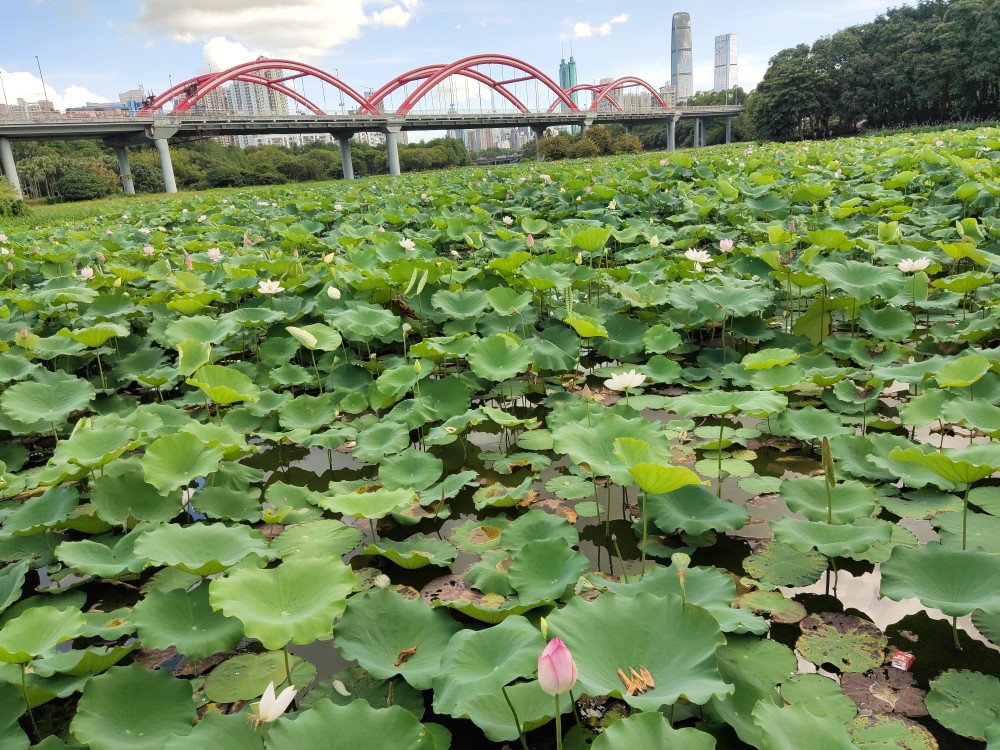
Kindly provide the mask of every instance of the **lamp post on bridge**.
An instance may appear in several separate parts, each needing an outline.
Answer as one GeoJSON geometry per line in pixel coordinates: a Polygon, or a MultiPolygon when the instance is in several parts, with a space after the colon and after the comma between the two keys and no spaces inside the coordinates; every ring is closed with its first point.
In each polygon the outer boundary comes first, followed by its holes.
{"type": "Polygon", "coordinates": [[[47,89],[41,67],[39,57],[35,55],[36,62],[38,69],[43,88],[43,93],[45,101],[49,101],[47,89]]]}

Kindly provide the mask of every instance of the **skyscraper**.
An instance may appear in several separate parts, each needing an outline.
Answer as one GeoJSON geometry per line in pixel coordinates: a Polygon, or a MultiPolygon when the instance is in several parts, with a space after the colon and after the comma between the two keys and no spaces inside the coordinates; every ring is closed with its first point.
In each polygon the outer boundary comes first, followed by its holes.
{"type": "Polygon", "coordinates": [[[675,89],[677,101],[682,103],[694,94],[693,82],[692,32],[689,13],[683,12],[673,14],[672,23],[671,48],[671,82],[675,89]]]}
{"type": "Polygon", "coordinates": [[[729,33],[715,37],[715,56],[714,91],[719,92],[729,90],[738,85],[738,39],[736,34],[729,33]]]}
{"type": "MultiPolygon", "coordinates": [[[[577,76],[577,66],[571,50],[571,53],[568,64],[564,58],[561,59],[559,71],[559,87],[565,91],[577,85],[578,81],[577,76]]],[[[570,98],[576,103],[578,103],[578,92],[570,93],[570,98]]],[[[563,104],[561,109],[565,110],[567,105],[563,104]]]]}

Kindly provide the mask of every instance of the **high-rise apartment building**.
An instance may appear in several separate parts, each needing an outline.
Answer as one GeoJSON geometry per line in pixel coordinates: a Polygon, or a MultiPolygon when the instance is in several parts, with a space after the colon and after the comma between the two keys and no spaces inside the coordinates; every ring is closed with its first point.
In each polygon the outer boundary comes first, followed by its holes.
{"type": "Polygon", "coordinates": [[[738,39],[736,34],[729,33],[715,37],[714,78],[714,91],[719,92],[728,90],[738,86],[738,39]]]}
{"type": "Polygon", "coordinates": [[[690,14],[685,12],[678,12],[673,15],[672,20],[671,47],[671,83],[674,87],[677,101],[682,103],[694,94],[693,78],[692,33],[691,29],[690,14]]]}

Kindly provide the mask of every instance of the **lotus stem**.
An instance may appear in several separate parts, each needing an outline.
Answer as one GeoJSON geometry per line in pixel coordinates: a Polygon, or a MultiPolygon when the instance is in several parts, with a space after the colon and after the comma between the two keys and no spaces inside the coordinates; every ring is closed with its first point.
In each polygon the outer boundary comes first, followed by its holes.
{"type": "Polygon", "coordinates": [[[644,577],[645,571],[646,554],[648,527],[648,515],[646,509],[646,492],[640,490],[641,507],[643,527],[642,536],[641,561],[641,570],[640,577],[644,577]]]}
{"type": "Polygon", "coordinates": [[[967,484],[963,499],[962,539],[962,551],[966,550],[967,546],[967,522],[969,503],[969,496],[972,482],[967,484]]]}
{"type": "Polygon", "coordinates": [[[723,480],[722,473],[722,446],[725,424],[724,417],[720,417],[720,424],[719,437],[717,447],[718,459],[717,466],[718,470],[717,483],[717,497],[721,499],[722,485],[723,480]]]}
{"type": "Polygon", "coordinates": [[[572,691],[573,690],[569,690],[569,695],[571,702],[571,707],[575,721],[578,727],[582,730],[583,726],[578,712],[576,701],[572,691]]]}
{"type": "Polygon", "coordinates": [[[959,640],[957,625],[957,616],[952,616],[952,631],[954,644],[957,649],[962,651],[962,647],[959,640]]]}
{"type": "Polygon", "coordinates": [[[99,350],[96,354],[96,358],[100,377],[102,386],[102,390],[106,390],[107,386],[102,364],[100,355],[99,350]]]}
{"type": "Polygon", "coordinates": [[[556,731],[556,742],[557,750],[562,750],[562,733],[561,722],[560,699],[560,695],[555,695],[555,709],[556,731]]]}
{"type": "Polygon", "coordinates": [[[519,718],[513,704],[510,699],[505,686],[501,686],[501,690],[505,700],[512,714],[518,734],[522,750],[528,750],[528,748],[519,718]]]}
{"type": "Polygon", "coordinates": [[[40,734],[36,723],[33,714],[27,694],[26,687],[26,683],[27,663],[22,664],[21,684],[22,686],[22,694],[34,735],[34,739],[41,740],[42,736],[40,734]]]}
{"type": "Polygon", "coordinates": [[[290,660],[287,643],[283,649],[284,663],[287,681],[287,685],[290,686],[293,684],[292,680],[291,671],[290,660]]]}
{"type": "Polygon", "coordinates": [[[309,352],[312,365],[315,374],[317,379],[317,383],[320,393],[323,394],[324,392],[323,384],[317,366],[314,353],[310,348],[309,352]]]}
{"type": "MultiPolygon", "coordinates": [[[[627,571],[621,551],[618,544],[617,535],[611,535],[611,540],[622,567],[622,574],[623,582],[627,585],[629,581],[628,580],[627,571]]],[[[612,566],[612,576],[613,574],[613,564],[612,566]]]]}

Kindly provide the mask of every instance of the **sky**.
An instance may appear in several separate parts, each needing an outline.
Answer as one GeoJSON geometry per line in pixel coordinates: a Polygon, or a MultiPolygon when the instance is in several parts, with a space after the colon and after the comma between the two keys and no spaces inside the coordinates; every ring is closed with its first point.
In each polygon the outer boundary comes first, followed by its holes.
{"type": "MultiPolygon", "coordinates": [[[[628,75],[641,77],[657,88],[669,81],[671,15],[681,10],[692,14],[695,91],[713,86],[714,36],[732,32],[739,36],[739,84],[749,91],[761,79],[770,57],[778,51],[872,19],[892,5],[915,4],[917,0],[845,0],[808,4],[797,0],[703,0],[693,3],[634,0],[625,2],[517,0],[147,0],[0,0],[3,31],[0,47],[0,78],[8,103],[44,98],[40,67],[49,99],[60,109],[90,102],[117,101],[119,93],[139,87],[155,94],[193,75],[222,69],[263,55],[307,62],[334,73],[358,90],[376,88],[402,73],[422,65],[446,63],[474,54],[495,53],[516,57],[538,67],[557,81],[560,56],[575,55],[580,83],[628,75]]],[[[309,97],[335,111],[337,94],[315,82],[300,83],[309,97]]]]}

